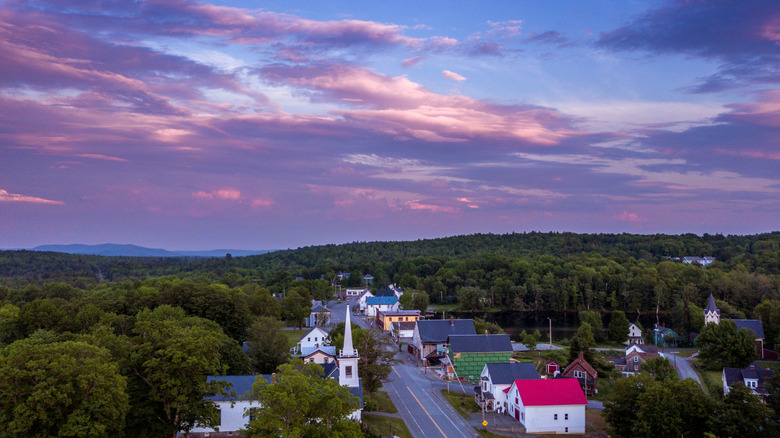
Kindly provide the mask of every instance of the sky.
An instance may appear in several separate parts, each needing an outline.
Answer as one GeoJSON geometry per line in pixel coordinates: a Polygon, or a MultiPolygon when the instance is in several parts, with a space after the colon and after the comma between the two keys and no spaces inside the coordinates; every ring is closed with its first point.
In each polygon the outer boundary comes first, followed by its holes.
{"type": "Polygon", "coordinates": [[[780,229],[780,14],[776,0],[732,1],[418,1],[368,2],[362,1],[0,0],[0,248],[26,248],[44,244],[128,243],[174,250],[225,248],[274,249],[358,241],[414,240],[463,234],[520,232],[753,234],[780,229]]]}

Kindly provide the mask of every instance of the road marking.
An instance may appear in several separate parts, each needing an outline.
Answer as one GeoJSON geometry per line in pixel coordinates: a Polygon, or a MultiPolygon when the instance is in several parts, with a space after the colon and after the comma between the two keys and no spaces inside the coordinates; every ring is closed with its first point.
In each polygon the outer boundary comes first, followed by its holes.
{"type": "MultiPolygon", "coordinates": [[[[433,391],[434,397],[426,392],[423,393],[431,400],[434,407],[436,407],[441,413],[453,426],[462,436],[468,437],[470,435],[465,434],[462,429],[465,426],[461,425],[457,425],[453,420],[453,416],[445,412],[438,403],[436,403],[433,399],[437,394],[433,391]]],[[[455,411],[446,399],[442,396],[440,400],[447,406],[449,406],[452,413],[456,418],[460,418],[460,414],[455,411]]],[[[467,430],[473,429],[467,424],[466,424],[467,430]]]]}
{"type": "Polygon", "coordinates": [[[397,376],[398,374],[398,377],[402,377],[398,372],[393,366],[391,366],[392,370],[396,373],[397,376]]]}
{"type": "Polygon", "coordinates": [[[417,397],[414,394],[411,389],[407,386],[407,388],[411,394],[418,403],[423,410],[436,427],[442,435],[446,438],[447,438],[447,436],[433,419],[432,417],[424,407],[417,397]]]}

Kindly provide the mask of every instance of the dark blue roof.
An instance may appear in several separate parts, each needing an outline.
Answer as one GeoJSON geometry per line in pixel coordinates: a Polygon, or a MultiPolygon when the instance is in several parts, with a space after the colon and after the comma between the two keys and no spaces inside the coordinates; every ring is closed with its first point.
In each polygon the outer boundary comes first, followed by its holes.
{"type": "Polygon", "coordinates": [[[493,334],[489,335],[450,335],[448,339],[452,353],[475,353],[498,352],[512,352],[513,350],[509,336],[505,334],[493,334]]]}
{"type": "Polygon", "coordinates": [[[366,298],[366,305],[391,305],[395,304],[398,300],[395,296],[390,297],[384,296],[380,296],[376,297],[370,297],[366,298]]]}
{"type": "Polygon", "coordinates": [[[511,384],[514,380],[518,380],[540,379],[533,362],[516,362],[514,363],[490,363],[486,364],[491,379],[493,384],[511,384]]]}
{"type": "Polygon", "coordinates": [[[720,312],[716,305],[714,298],[712,294],[709,295],[709,296],[707,305],[704,310],[705,314],[709,312],[714,312],[718,315],[720,315],[720,312]]]}
{"type": "Polygon", "coordinates": [[[760,320],[744,319],[731,319],[737,325],[738,329],[745,328],[752,331],[755,335],[756,338],[764,339],[764,334],[762,322],[760,320]]]}
{"type": "Polygon", "coordinates": [[[252,391],[252,386],[257,378],[261,376],[268,382],[272,381],[270,373],[269,375],[238,375],[216,376],[209,376],[206,380],[210,382],[216,380],[225,381],[230,384],[227,389],[228,393],[235,393],[235,397],[222,395],[216,395],[208,398],[209,400],[216,401],[230,401],[243,400],[248,398],[252,391]]]}
{"type": "Polygon", "coordinates": [[[476,334],[473,320],[469,319],[461,319],[453,320],[448,319],[444,320],[420,320],[416,322],[422,343],[446,343],[448,336],[457,334],[461,335],[476,334]]]}
{"type": "Polygon", "coordinates": [[[378,290],[374,293],[375,297],[395,297],[395,292],[391,290],[387,289],[380,289],[382,290],[378,290]]]}

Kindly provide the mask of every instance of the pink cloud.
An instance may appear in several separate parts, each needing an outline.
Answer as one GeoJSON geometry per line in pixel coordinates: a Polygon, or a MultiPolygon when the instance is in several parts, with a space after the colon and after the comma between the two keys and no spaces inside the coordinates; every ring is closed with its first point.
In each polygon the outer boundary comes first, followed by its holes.
{"type": "Polygon", "coordinates": [[[624,210],[621,214],[617,215],[613,215],[613,218],[620,221],[629,222],[639,222],[644,221],[635,213],[631,213],[627,211],[624,210]]]}
{"type": "Polygon", "coordinates": [[[402,60],[402,67],[407,68],[419,65],[425,58],[425,56],[419,55],[421,56],[416,56],[402,60]]]}
{"type": "Polygon", "coordinates": [[[208,192],[204,191],[200,191],[192,193],[193,198],[197,199],[212,200],[241,200],[241,191],[234,189],[222,189],[220,190],[212,191],[208,192]]]}
{"type": "Polygon", "coordinates": [[[434,213],[457,213],[458,209],[452,207],[421,203],[419,200],[413,200],[407,201],[404,205],[404,207],[410,210],[417,210],[428,211],[434,213]]]}
{"type": "Polygon", "coordinates": [[[727,105],[733,111],[723,117],[727,119],[734,119],[748,123],[772,127],[780,127],[780,90],[766,90],[758,93],[758,101],[754,103],[738,103],[727,105]]]}
{"type": "Polygon", "coordinates": [[[85,158],[100,160],[111,161],[127,162],[129,160],[119,157],[111,156],[102,154],[90,153],[86,153],[82,154],[74,154],[74,156],[85,158]]]}
{"type": "Polygon", "coordinates": [[[467,79],[463,76],[457,73],[447,70],[443,70],[442,72],[442,76],[443,78],[459,82],[463,81],[467,79]]]}
{"type": "Polygon", "coordinates": [[[64,202],[55,200],[52,200],[36,197],[19,194],[10,193],[3,189],[0,189],[0,202],[18,202],[40,204],[60,205],[64,205],[64,202]]]}

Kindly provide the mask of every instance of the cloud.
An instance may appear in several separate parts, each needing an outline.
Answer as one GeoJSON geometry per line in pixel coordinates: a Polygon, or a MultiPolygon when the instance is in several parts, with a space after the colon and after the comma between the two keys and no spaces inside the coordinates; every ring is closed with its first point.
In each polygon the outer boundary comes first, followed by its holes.
{"type": "Polygon", "coordinates": [[[18,202],[38,204],[64,205],[64,202],[55,200],[52,200],[36,197],[19,194],[10,193],[3,189],[0,189],[0,202],[18,202]]]}
{"type": "Polygon", "coordinates": [[[667,7],[652,10],[637,17],[627,25],[602,34],[595,45],[603,48],[622,51],[646,51],[654,53],[673,53],[691,55],[723,62],[719,72],[706,78],[690,88],[694,92],[711,92],[754,83],[777,83],[780,79],[780,54],[777,47],[780,11],[775,0],[758,0],[747,2],[736,0],[715,1],[701,0],[676,0],[667,7]]]}
{"type": "Polygon", "coordinates": [[[425,58],[426,57],[422,55],[418,55],[410,58],[403,59],[402,62],[402,67],[407,68],[419,65],[425,58]]]}
{"type": "Polygon", "coordinates": [[[449,80],[458,81],[458,82],[466,80],[467,79],[463,76],[457,73],[447,70],[443,70],[442,73],[442,77],[449,80]]]}
{"type": "Polygon", "coordinates": [[[624,210],[621,214],[617,215],[614,215],[613,218],[619,221],[630,222],[640,222],[645,221],[639,217],[640,216],[635,213],[631,213],[627,211],[624,210]]]}

